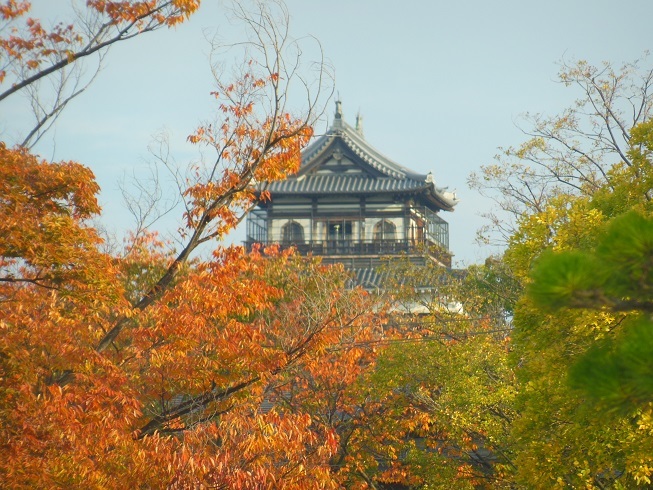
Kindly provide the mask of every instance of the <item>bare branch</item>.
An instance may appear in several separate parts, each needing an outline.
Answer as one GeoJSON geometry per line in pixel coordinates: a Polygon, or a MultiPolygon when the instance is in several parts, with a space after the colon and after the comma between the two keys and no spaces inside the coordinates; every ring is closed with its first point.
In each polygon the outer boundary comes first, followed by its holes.
{"type": "MultiPolygon", "coordinates": [[[[132,306],[139,311],[152,305],[172,283],[178,272],[199,245],[213,239],[218,239],[242,219],[244,210],[249,208],[255,200],[254,191],[259,181],[263,180],[267,166],[284,151],[286,144],[299,139],[308,131],[324,109],[321,84],[313,93],[311,85],[304,83],[299,86],[309,98],[309,103],[302,113],[294,116],[296,122],[288,126],[291,117],[286,108],[286,104],[293,91],[293,85],[298,73],[298,63],[287,65],[283,60],[287,49],[293,50],[297,44],[288,37],[288,15],[284,5],[278,3],[258,2],[259,11],[253,14],[237,4],[234,14],[248,26],[253,36],[250,42],[230,45],[225,48],[214,45],[214,56],[240,48],[243,61],[234,68],[237,74],[235,83],[226,82],[213,64],[217,94],[227,99],[227,105],[222,105],[215,120],[202,126],[188,139],[216,152],[212,161],[198,161],[182,183],[178,177],[176,184],[186,208],[186,231],[188,236],[182,249],[156,284],[132,306]],[[194,189],[201,189],[199,196],[194,193],[194,189]],[[259,58],[252,58],[252,53],[258,53],[259,58]]],[[[120,319],[99,343],[96,349],[99,353],[107,348],[128,324],[128,319],[120,319]]],[[[328,79],[327,67],[323,65],[319,72],[320,81],[328,79]]],[[[171,168],[166,154],[157,157],[166,167],[171,168]]],[[[299,161],[300,155],[298,150],[292,157],[299,161]]],[[[165,151],[169,148],[164,144],[160,149],[165,151]]],[[[172,175],[179,176],[174,169],[172,175]]]]}
{"type": "Polygon", "coordinates": [[[559,78],[564,85],[579,88],[581,95],[574,104],[559,115],[550,117],[526,114],[522,119],[527,128],[521,131],[530,138],[518,147],[505,149],[495,157],[497,164],[484,166],[479,174],[473,174],[468,180],[469,185],[496,202],[500,214],[491,214],[492,226],[504,235],[515,230],[515,223],[521,216],[544,210],[552,198],[562,195],[590,196],[603,186],[611,186],[608,170],[619,161],[631,165],[628,153],[629,132],[633,126],[650,118],[653,111],[653,98],[650,91],[653,78],[653,69],[641,70],[642,59],[622,66],[617,72],[608,62],[597,68],[584,61],[561,62],[559,78]]]}

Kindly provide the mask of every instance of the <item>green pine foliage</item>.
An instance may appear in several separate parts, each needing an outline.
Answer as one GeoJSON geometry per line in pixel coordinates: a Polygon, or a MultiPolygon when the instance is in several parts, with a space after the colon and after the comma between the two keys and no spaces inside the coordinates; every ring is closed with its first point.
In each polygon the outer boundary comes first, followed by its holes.
{"type": "Polygon", "coordinates": [[[620,335],[613,339],[603,339],[592,346],[570,369],[569,378],[571,386],[582,390],[607,411],[625,415],[632,413],[633,409],[653,401],[653,323],[647,316],[641,315],[622,324],[620,335]]]}
{"type": "Polygon", "coordinates": [[[610,222],[605,233],[601,234],[594,250],[571,250],[560,252],[545,251],[538,260],[531,274],[532,282],[528,289],[531,298],[538,306],[555,309],[566,307],[577,308],[605,308],[613,311],[636,310],[653,311],[652,295],[653,291],[653,218],[648,218],[637,212],[631,211],[615,218],[610,222]]]}
{"type": "Polygon", "coordinates": [[[555,309],[564,307],[585,306],[591,306],[600,300],[601,294],[599,290],[606,280],[606,269],[602,267],[594,255],[579,251],[570,251],[559,253],[547,251],[539,259],[531,275],[533,280],[528,289],[531,296],[535,303],[543,307],[555,309]]]}
{"type": "Polygon", "coordinates": [[[653,400],[653,324],[648,316],[653,310],[652,294],[653,280],[653,219],[632,210],[613,219],[599,236],[594,251],[572,250],[557,253],[546,251],[539,259],[531,275],[533,281],[527,291],[534,304],[551,310],[567,308],[592,309],[614,313],[635,312],[625,317],[614,334],[597,339],[579,359],[570,365],[569,378],[572,386],[584,389],[592,399],[604,405],[607,411],[627,412],[653,400]]]}
{"type": "Polygon", "coordinates": [[[613,219],[597,247],[596,256],[610,272],[605,285],[606,294],[625,300],[629,300],[643,303],[649,301],[651,297],[653,282],[653,218],[646,217],[636,211],[631,211],[613,219]]]}

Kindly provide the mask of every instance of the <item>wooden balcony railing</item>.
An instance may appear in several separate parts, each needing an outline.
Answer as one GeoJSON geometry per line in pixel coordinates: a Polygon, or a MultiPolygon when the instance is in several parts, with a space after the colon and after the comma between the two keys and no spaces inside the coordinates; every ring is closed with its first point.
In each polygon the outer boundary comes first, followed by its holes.
{"type": "MultiPolygon", "coordinates": [[[[328,256],[381,256],[405,254],[428,254],[435,258],[446,266],[451,267],[451,254],[436,243],[427,240],[423,241],[411,240],[384,240],[366,241],[342,239],[329,239],[317,241],[306,241],[299,243],[280,243],[282,248],[295,248],[300,255],[328,256]]],[[[273,244],[248,240],[244,243],[249,251],[254,243],[259,243],[264,246],[273,244]]]]}

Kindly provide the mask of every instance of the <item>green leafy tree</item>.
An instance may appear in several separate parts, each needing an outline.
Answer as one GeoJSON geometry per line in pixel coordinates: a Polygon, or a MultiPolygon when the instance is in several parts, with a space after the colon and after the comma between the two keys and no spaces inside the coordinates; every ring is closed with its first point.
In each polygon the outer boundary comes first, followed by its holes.
{"type": "Polygon", "coordinates": [[[647,222],[651,214],[651,119],[653,71],[640,60],[617,69],[609,64],[597,67],[583,61],[561,64],[560,82],[579,90],[580,96],[572,107],[557,116],[525,115],[527,141],[518,147],[503,149],[494,165],[488,166],[469,179],[472,186],[495,199],[502,214],[490,216],[495,238],[508,246],[502,259],[518,282],[528,288],[515,305],[510,362],[517,381],[508,445],[514,453],[514,483],[531,488],[626,488],[650,484],[653,465],[651,458],[651,405],[646,394],[647,317],[647,222]]]}
{"type": "Polygon", "coordinates": [[[622,488],[650,484],[653,471],[651,429],[651,352],[651,262],[653,255],[653,231],[648,183],[651,177],[651,122],[645,122],[633,128],[627,153],[630,164],[620,163],[607,170],[611,182],[588,196],[558,196],[542,211],[523,218],[506,254],[506,260],[528,282],[527,293],[520,301],[516,310],[513,350],[519,384],[516,406],[519,416],[513,425],[512,436],[517,454],[518,481],[528,485],[557,487],[622,488]]]}
{"type": "Polygon", "coordinates": [[[435,265],[417,266],[406,257],[388,263],[386,270],[393,283],[395,310],[388,323],[396,327],[396,335],[381,356],[373,373],[357,386],[369,398],[378,400],[382,411],[381,427],[386,436],[372,444],[369,438],[359,444],[376,457],[366,459],[365,472],[381,483],[431,488],[510,488],[514,471],[513,455],[508,439],[514,414],[515,378],[508,362],[512,309],[520,289],[518,284],[501,260],[493,259],[464,271],[452,271],[435,265]]]}

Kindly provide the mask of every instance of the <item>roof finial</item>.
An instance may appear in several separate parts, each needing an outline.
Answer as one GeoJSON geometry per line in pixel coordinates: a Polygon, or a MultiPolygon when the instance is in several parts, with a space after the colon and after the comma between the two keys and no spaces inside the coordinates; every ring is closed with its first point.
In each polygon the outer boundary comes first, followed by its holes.
{"type": "Polygon", "coordinates": [[[335,118],[337,119],[341,119],[342,117],[342,104],[340,100],[338,100],[340,99],[336,100],[336,107],[335,118]]]}
{"type": "Polygon", "coordinates": [[[337,130],[341,130],[345,127],[344,125],[344,121],[342,111],[342,104],[339,97],[336,101],[336,108],[334,121],[332,127],[337,130]]]}
{"type": "Polygon", "coordinates": [[[357,114],[356,119],[356,124],[355,128],[358,133],[361,137],[364,137],[363,126],[363,118],[359,111],[357,114]]]}

